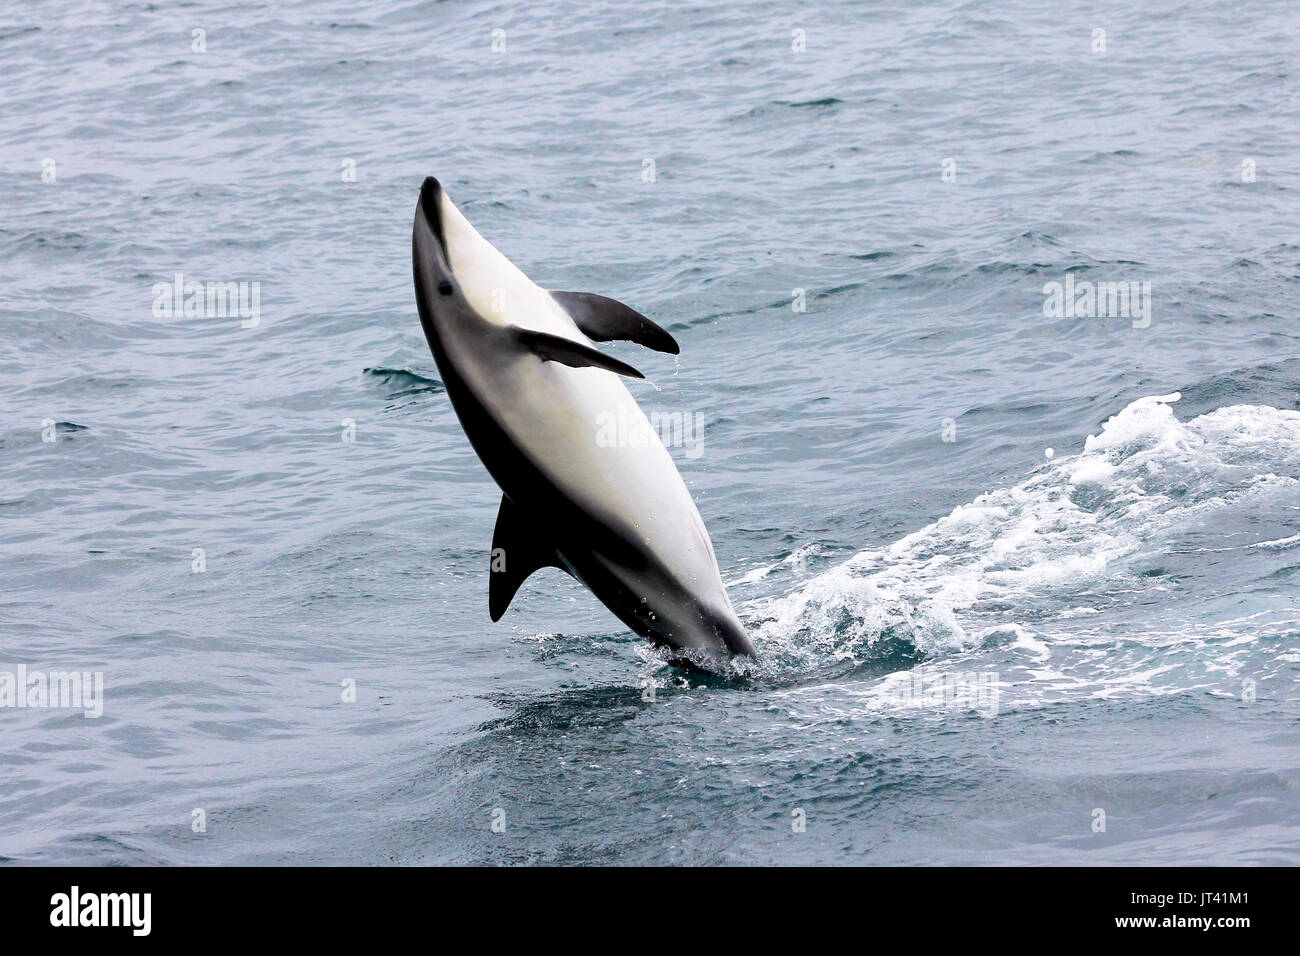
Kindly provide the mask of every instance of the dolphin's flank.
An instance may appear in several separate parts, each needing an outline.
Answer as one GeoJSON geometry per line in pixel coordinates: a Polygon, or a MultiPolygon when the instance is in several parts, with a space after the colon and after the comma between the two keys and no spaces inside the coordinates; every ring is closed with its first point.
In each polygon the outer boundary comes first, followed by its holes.
{"type": "Polygon", "coordinates": [[[595,349],[593,342],[624,340],[676,355],[680,349],[672,336],[649,319],[616,300],[585,292],[552,292],[539,288],[474,229],[432,176],[423,182],[412,229],[414,286],[421,322],[448,394],[470,442],[503,492],[490,554],[489,613],[494,622],[503,615],[522,582],[540,567],[556,566],[582,582],[631,629],[654,642],[691,656],[756,653],[725,592],[709,535],[674,462],[624,384],[623,377],[642,378],[636,369],[595,349]],[[645,441],[614,443],[600,440],[600,421],[626,421],[645,441]]]}

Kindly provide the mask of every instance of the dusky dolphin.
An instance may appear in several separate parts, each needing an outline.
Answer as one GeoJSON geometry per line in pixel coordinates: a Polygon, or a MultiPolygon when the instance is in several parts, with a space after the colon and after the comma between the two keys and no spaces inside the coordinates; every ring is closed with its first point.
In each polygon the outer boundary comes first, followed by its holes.
{"type": "Polygon", "coordinates": [[[554,565],[583,583],[633,631],[697,664],[697,659],[756,653],[728,598],[705,525],[671,457],[619,376],[643,377],[636,369],[593,348],[592,341],[627,340],[674,355],[680,350],[670,334],[627,305],[593,293],[551,292],[537,286],[474,229],[432,176],[423,182],[413,226],[413,273],[420,320],[448,395],[470,442],[503,493],[490,553],[489,614],[499,621],[523,581],[540,568],[554,565]],[[643,436],[638,442],[601,440],[600,422],[628,421],[627,433],[643,436]]]}

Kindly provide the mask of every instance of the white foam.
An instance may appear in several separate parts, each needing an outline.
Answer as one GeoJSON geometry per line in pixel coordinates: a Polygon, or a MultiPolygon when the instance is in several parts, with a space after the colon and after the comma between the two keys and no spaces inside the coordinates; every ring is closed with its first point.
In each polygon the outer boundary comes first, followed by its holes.
{"type": "MultiPolygon", "coordinates": [[[[987,493],[885,548],[865,550],[811,579],[788,595],[752,602],[743,609],[761,650],[777,669],[810,670],[832,663],[869,661],[903,639],[928,658],[974,648],[1010,632],[1012,640],[995,640],[1042,664],[1063,634],[1087,621],[1095,630],[1079,636],[1080,647],[1097,644],[1097,629],[1108,628],[1099,601],[1169,588],[1169,582],[1143,578],[1116,564],[1122,559],[1160,554],[1164,539],[1209,525],[1233,511],[1272,501],[1281,489],[1300,488],[1300,413],[1261,406],[1230,406],[1181,423],[1170,406],[1181,397],[1176,393],[1139,399],[1106,421],[1075,456],[1058,453],[1021,484],[987,493]]],[[[1104,686],[1112,691],[1157,682],[1167,667],[1156,661],[1134,662],[1104,686]]],[[[1254,544],[1253,548],[1285,547],[1300,539],[1300,535],[1254,544]]],[[[766,576],[776,565],[745,577],[751,582],[766,576]]]]}

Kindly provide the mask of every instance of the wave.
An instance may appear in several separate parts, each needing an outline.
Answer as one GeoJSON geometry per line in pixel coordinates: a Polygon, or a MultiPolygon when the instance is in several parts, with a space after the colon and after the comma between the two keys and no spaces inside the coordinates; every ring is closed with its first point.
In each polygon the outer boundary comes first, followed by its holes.
{"type": "MultiPolygon", "coordinates": [[[[1289,550],[1293,562],[1300,543],[1300,412],[1248,405],[1228,406],[1182,422],[1171,409],[1180,394],[1142,397],[1105,422],[1077,454],[1050,458],[1022,483],[986,493],[886,548],[865,550],[802,583],[793,593],[749,602],[741,608],[764,658],[756,665],[738,665],[749,675],[780,681],[883,673],[979,649],[1013,647],[1037,661],[1068,644],[1136,642],[1148,648],[1181,634],[1253,635],[1296,627],[1292,599],[1268,582],[1289,550]],[[1232,611],[1222,607],[1225,593],[1233,595],[1232,611]]],[[[749,573],[741,581],[752,582],[801,563],[802,551],[749,573]]]]}
{"type": "Polygon", "coordinates": [[[423,375],[406,368],[368,367],[363,370],[363,374],[377,383],[387,388],[389,399],[425,393],[442,393],[445,389],[440,380],[423,375]]]}

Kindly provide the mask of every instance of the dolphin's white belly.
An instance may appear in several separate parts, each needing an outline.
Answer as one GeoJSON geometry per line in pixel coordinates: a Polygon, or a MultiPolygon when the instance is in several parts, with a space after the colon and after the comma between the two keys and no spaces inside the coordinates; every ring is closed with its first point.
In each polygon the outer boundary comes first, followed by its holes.
{"type": "MultiPolygon", "coordinates": [[[[702,520],[668,451],[619,377],[609,371],[546,362],[526,351],[512,357],[469,355],[452,356],[474,390],[493,399],[488,404],[509,436],[567,497],[601,513],[630,519],[645,546],[683,583],[724,595],[714,553],[702,520]]],[[[591,345],[569,315],[553,299],[478,235],[449,200],[443,202],[453,267],[469,304],[490,323],[547,333],[591,345]]]]}
{"type": "Polygon", "coordinates": [[[721,591],[714,553],[700,515],[670,455],[623,382],[611,372],[588,368],[576,369],[521,353],[504,368],[479,369],[497,400],[493,404],[501,426],[552,483],[570,499],[597,513],[621,516],[638,532],[641,546],[652,552],[680,581],[691,586],[721,591]],[[500,402],[499,397],[512,392],[512,400],[500,402]]]}

